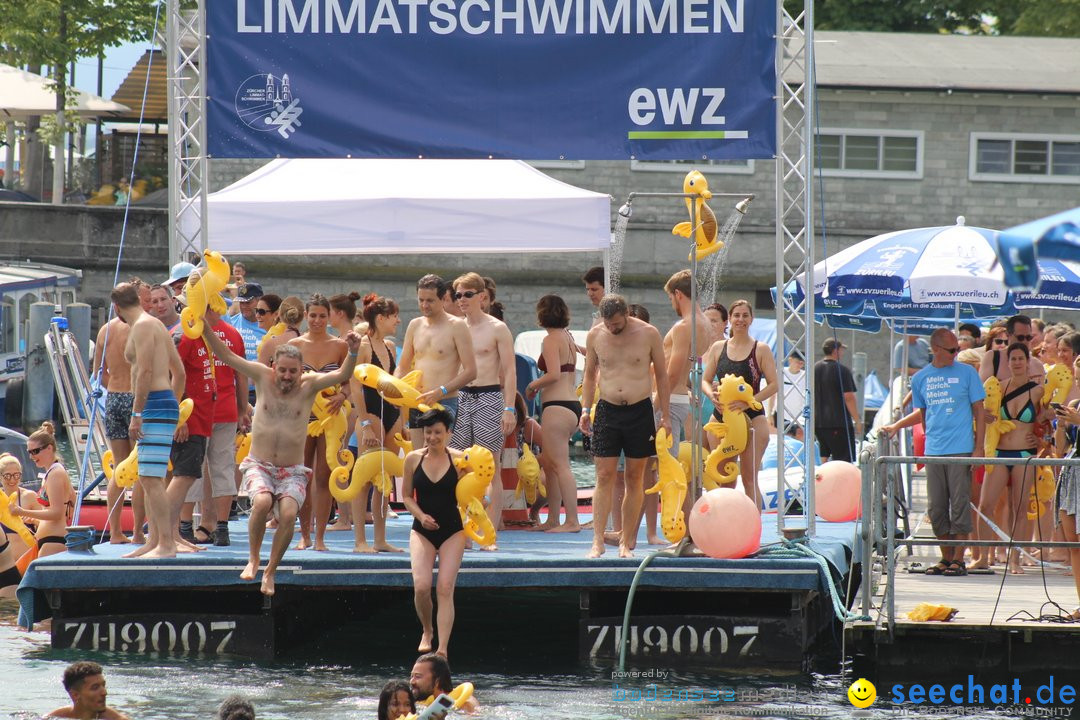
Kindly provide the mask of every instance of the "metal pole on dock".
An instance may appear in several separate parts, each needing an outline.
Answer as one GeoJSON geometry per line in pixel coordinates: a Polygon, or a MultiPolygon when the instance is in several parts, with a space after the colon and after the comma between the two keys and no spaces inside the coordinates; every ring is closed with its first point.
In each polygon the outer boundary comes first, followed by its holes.
{"type": "Polygon", "coordinates": [[[75,338],[84,366],[88,368],[90,367],[91,312],[91,306],[85,303],[71,303],[64,309],[64,314],[68,321],[68,328],[75,338]]]}
{"type": "Polygon", "coordinates": [[[28,428],[36,427],[44,420],[51,419],[55,393],[54,382],[44,340],[45,336],[50,331],[50,324],[56,307],[53,303],[37,302],[30,305],[29,322],[29,330],[27,336],[26,373],[24,397],[23,425],[28,428]]]}

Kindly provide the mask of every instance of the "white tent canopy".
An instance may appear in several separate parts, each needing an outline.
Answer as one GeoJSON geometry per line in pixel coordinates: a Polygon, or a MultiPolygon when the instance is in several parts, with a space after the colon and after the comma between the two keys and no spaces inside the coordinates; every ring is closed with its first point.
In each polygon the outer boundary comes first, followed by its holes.
{"type": "MultiPolygon", "coordinates": [[[[23,119],[30,116],[49,115],[55,113],[56,103],[56,92],[48,86],[46,78],[9,65],[0,64],[0,119],[23,119]]],[[[127,106],[81,91],[76,91],[76,98],[72,109],[84,117],[95,117],[121,114],[130,110],[127,106]]]]}
{"type": "Polygon", "coordinates": [[[518,160],[345,159],[295,159],[273,161],[252,174],[208,197],[207,246],[226,254],[257,255],[280,254],[319,254],[543,252],[603,251],[610,246],[610,197],[559,182],[518,160]]]}

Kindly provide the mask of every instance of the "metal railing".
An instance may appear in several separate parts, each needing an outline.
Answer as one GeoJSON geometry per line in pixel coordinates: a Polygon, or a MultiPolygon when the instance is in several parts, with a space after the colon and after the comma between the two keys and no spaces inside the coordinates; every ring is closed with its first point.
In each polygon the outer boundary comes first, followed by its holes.
{"type": "Polygon", "coordinates": [[[1080,543],[1027,540],[944,540],[933,538],[897,537],[897,512],[896,483],[887,477],[888,467],[915,464],[932,465],[1022,465],[1034,468],[1042,466],[1080,466],[1080,458],[980,458],[947,456],[910,456],[886,454],[889,440],[883,432],[878,435],[876,451],[865,445],[859,461],[862,469],[862,519],[861,528],[863,575],[861,591],[862,615],[870,616],[875,549],[884,555],[883,569],[886,579],[884,602],[885,620],[891,640],[895,626],[895,585],[897,547],[938,546],[966,547],[996,547],[1010,544],[1016,546],[1046,548],[1080,548],[1080,543]]]}

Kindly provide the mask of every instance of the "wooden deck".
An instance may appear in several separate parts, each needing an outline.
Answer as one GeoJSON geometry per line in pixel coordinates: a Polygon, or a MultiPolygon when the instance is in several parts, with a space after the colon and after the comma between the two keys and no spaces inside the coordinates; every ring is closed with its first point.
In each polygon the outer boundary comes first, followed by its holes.
{"type": "MultiPolygon", "coordinates": [[[[1023,575],[1009,574],[1003,564],[992,566],[992,574],[969,574],[965,576],[926,575],[917,571],[937,563],[941,556],[935,547],[919,546],[910,555],[906,549],[900,550],[894,582],[895,623],[890,632],[885,604],[888,579],[882,574],[876,584],[870,621],[850,622],[844,630],[856,662],[868,677],[884,670],[925,672],[931,666],[954,670],[966,668],[989,672],[1021,672],[1046,667],[1051,647],[1080,647],[1080,623],[1057,621],[1078,607],[1077,587],[1069,569],[1052,567],[1026,567],[1023,575]],[[920,601],[956,608],[957,614],[949,622],[913,621],[906,616],[920,601]]],[[[933,539],[926,513],[925,479],[921,474],[915,477],[910,522],[917,538],[933,539]]]]}

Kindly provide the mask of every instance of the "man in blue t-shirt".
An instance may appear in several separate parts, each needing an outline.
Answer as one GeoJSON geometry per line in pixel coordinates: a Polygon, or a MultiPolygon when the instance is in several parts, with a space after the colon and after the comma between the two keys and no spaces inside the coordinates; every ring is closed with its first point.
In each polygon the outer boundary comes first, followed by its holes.
{"type": "MultiPolygon", "coordinates": [[[[972,367],[955,361],[960,345],[952,331],[941,327],[930,336],[932,361],[913,376],[911,380],[914,412],[882,429],[891,436],[900,429],[922,422],[925,427],[927,456],[957,457],[983,457],[984,416],[983,403],[985,392],[978,375],[972,367]]],[[[971,486],[971,465],[926,465],[928,501],[928,511],[935,536],[940,539],[957,540],[972,532],[970,504],[971,486]]],[[[960,546],[941,546],[942,560],[925,572],[932,575],[965,575],[967,570],[963,562],[964,548],[960,546]]]]}
{"type": "MultiPolygon", "coordinates": [[[[245,359],[251,362],[257,362],[258,344],[267,332],[260,327],[256,318],[255,309],[258,300],[264,293],[260,283],[251,282],[241,286],[238,290],[238,296],[236,300],[239,304],[240,312],[236,314],[223,317],[224,320],[238,330],[244,343],[245,359]]],[[[249,383],[249,403],[253,408],[255,403],[253,383],[249,383]]]]}

